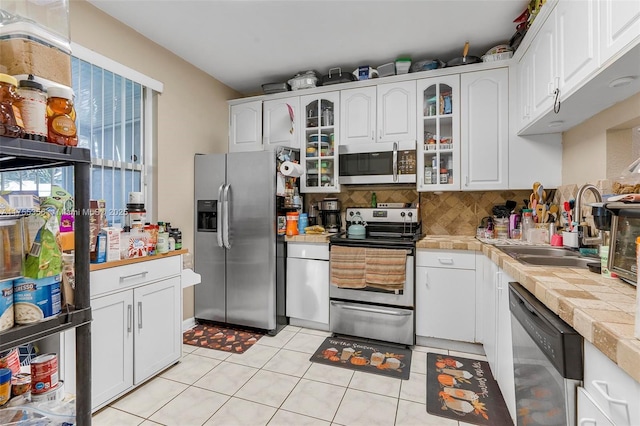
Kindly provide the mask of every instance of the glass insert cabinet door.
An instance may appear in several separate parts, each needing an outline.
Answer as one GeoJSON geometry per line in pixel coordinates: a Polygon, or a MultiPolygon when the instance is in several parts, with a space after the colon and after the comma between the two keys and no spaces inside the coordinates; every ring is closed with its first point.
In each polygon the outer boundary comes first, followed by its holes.
{"type": "Polygon", "coordinates": [[[418,146],[418,167],[417,186],[420,191],[460,190],[460,154],[459,121],[460,117],[459,98],[459,75],[454,75],[427,79],[417,81],[417,103],[418,119],[417,124],[418,146]]]}
{"type": "Polygon", "coordinates": [[[303,129],[300,133],[302,138],[301,145],[301,157],[305,173],[302,179],[301,192],[332,192],[339,191],[338,173],[339,110],[339,92],[301,97],[301,104],[303,113],[302,122],[303,129]]]}

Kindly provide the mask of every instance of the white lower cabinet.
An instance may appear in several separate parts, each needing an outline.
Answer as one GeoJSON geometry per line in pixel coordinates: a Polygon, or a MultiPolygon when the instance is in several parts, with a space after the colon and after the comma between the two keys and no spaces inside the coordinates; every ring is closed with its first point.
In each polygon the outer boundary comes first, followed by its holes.
{"type": "Polygon", "coordinates": [[[287,272],[286,315],[291,318],[329,326],[329,249],[327,243],[294,243],[290,242],[287,246],[287,272]]]}
{"type": "Polygon", "coordinates": [[[589,395],[587,391],[582,387],[577,387],[577,411],[578,409],[577,424],[580,426],[614,426],[614,424],[597,405],[589,395]]]}
{"type": "MultiPolygon", "coordinates": [[[[640,383],[632,378],[592,344],[585,340],[584,345],[584,390],[598,409],[603,413],[605,418],[610,420],[612,424],[622,426],[635,426],[640,424],[640,383]]],[[[584,403],[581,407],[579,399],[578,404],[578,419],[589,418],[592,413],[584,403]]],[[[587,422],[578,424],[590,425],[595,424],[587,422]]],[[[597,423],[597,425],[609,423],[597,423]]]]}
{"type": "Polygon", "coordinates": [[[511,316],[509,306],[509,296],[508,283],[514,280],[486,256],[479,256],[482,260],[483,277],[480,287],[482,294],[482,306],[478,305],[478,309],[482,309],[482,326],[483,346],[494,377],[497,381],[512,418],[516,419],[515,387],[513,365],[513,356],[511,326],[511,316]]]}
{"type": "Polygon", "coordinates": [[[134,264],[138,276],[153,276],[152,271],[162,271],[173,276],[157,276],[155,280],[147,281],[132,285],[127,281],[135,277],[128,273],[132,265],[105,269],[91,273],[92,281],[95,275],[97,282],[103,282],[106,275],[111,276],[112,286],[103,293],[92,297],[91,302],[93,318],[92,325],[92,412],[97,410],[166,368],[180,359],[182,345],[181,294],[182,290],[180,277],[181,255],[134,264]]]}
{"type": "Polygon", "coordinates": [[[475,342],[475,299],[476,295],[475,262],[475,252],[419,249],[417,253],[416,268],[416,336],[429,337],[469,342],[475,342]]]}
{"type": "Polygon", "coordinates": [[[93,318],[92,329],[92,409],[95,410],[113,398],[114,395],[119,395],[133,387],[133,342],[132,321],[133,291],[125,291],[114,294],[97,298],[91,301],[93,318]]]}

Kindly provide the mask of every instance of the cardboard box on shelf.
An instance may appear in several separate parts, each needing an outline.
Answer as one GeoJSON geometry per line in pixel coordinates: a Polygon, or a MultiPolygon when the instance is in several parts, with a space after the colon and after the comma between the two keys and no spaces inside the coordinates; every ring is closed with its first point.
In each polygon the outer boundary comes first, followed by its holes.
{"type": "Polygon", "coordinates": [[[106,227],[100,231],[106,235],[106,262],[120,260],[120,238],[122,229],[114,227],[106,227]]]}

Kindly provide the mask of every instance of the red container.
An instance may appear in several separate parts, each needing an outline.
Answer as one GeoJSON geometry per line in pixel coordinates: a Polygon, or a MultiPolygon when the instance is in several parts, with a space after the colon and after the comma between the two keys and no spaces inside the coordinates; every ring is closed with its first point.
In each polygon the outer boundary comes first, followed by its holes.
{"type": "Polygon", "coordinates": [[[58,383],[58,362],[56,354],[51,353],[41,355],[31,360],[31,390],[32,394],[40,394],[48,391],[56,387],[58,383]]]}
{"type": "Polygon", "coordinates": [[[20,373],[20,361],[19,356],[18,349],[14,348],[6,352],[0,353],[0,368],[7,368],[11,370],[13,375],[16,375],[20,373]]]}

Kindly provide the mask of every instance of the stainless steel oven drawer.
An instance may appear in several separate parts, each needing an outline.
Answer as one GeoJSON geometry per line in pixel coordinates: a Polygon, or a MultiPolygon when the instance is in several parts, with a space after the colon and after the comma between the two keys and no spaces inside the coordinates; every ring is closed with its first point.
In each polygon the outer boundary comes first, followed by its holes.
{"type": "Polygon", "coordinates": [[[415,344],[414,323],[414,311],[400,308],[330,300],[330,330],[335,333],[409,345],[415,344]]]}

